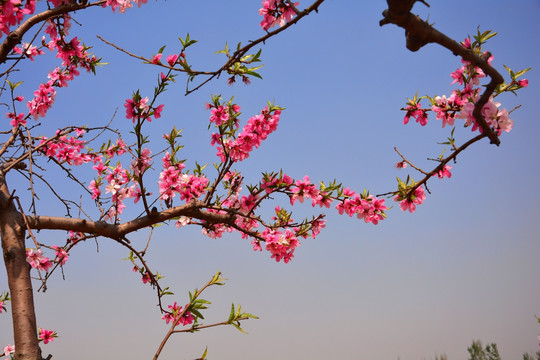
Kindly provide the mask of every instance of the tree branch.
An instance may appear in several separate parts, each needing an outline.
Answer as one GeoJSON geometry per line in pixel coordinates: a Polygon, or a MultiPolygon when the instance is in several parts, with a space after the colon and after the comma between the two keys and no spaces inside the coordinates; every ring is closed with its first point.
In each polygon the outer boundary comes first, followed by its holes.
{"type": "Polygon", "coordinates": [[[28,221],[30,229],[70,230],[93,234],[106,237],[113,239],[121,239],[127,234],[134,232],[140,229],[154,225],[181,216],[185,216],[194,218],[212,223],[220,223],[230,225],[234,224],[235,216],[232,214],[220,214],[204,210],[205,205],[197,200],[190,203],[161,211],[157,211],[154,207],[149,215],[148,215],[119,224],[111,224],[104,221],[89,221],[85,219],[78,219],[63,217],[37,216],[29,216],[28,221]]]}
{"type": "Polygon", "coordinates": [[[50,18],[67,13],[72,12],[94,6],[103,5],[106,1],[104,0],[103,0],[88,4],[84,3],[71,3],[59,6],[53,9],[48,10],[30,17],[15,30],[11,32],[0,46],[0,64],[5,62],[8,55],[17,44],[21,43],[24,34],[30,30],[33,26],[50,18]]]}
{"type": "Polygon", "coordinates": [[[380,26],[391,23],[396,25],[405,29],[406,41],[406,47],[413,52],[418,50],[425,45],[429,43],[436,43],[450,50],[454,55],[459,56],[473,65],[481,68],[485,74],[490,76],[491,80],[480,98],[476,103],[473,115],[485,134],[489,137],[491,144],[500,145],[500,140],[496,134],[486,122],[481,112],[484,106],[489,100],[498,85],[504,82],[502,75],[488,63],[489,54],[483,57],[476,54],[471,50],[466,48],[459,43],[434,28],[425,21],[421,20],[419,16],[412,14],[410,11],[417,0],[387,0],[388,8],[382,12],[384,17],[380,22],[380,26]]]}

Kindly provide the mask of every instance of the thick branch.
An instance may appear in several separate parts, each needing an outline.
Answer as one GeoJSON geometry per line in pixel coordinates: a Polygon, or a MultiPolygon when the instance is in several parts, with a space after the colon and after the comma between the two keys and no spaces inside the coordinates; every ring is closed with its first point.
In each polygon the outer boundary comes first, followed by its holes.
{"type": "Polygon", "coordinates": [[[153,209],[150,214],[121,224],[111,224],[104,221],[91,221],[83,219],[77,219],[61,217],[39,216],[28,216],[28,222],[31,229],[71,230],[98,235],[114,239],[120,239],[128,234],[147,227],[181,216],[185,216],[194,218],[212,223],[221,223],[230,225],[234,224],[235,216],[231,214],[219,214],[205,210],[203,203],[194,201],[190,203],[161,211],[153,209]]]}

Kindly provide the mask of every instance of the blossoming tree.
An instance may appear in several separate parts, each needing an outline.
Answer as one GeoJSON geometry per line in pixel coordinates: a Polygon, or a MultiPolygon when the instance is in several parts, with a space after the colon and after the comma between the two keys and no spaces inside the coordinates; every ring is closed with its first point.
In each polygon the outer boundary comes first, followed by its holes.
{"type": "Polygon", "coordinates": [[[255,251],[265,251],[278,262],[289,262],[303,239],[316,237],[326,225],[324,213],[299,220],[292,210],[299,203],[310,203],[313,208],[337,212],[376,225],[387,217],[388,197],[404,211],[413,212],[426,198],[427,182],[434,178],[451,177],[451,162],[472,144],[485,139],[496,145],[500,144],[500,136],[513,128],[509,113],[496,99],[500,94],[517,91],[529,84],[522,76],[528,69],[515,72],[508,68],[509,79],[505,80],[491,65],[492,56],[483,46],[495,33],[482,30],[460,42],[453,41],[410,12],[417,0],[390,0],[379,25],[394,24],[405,29],[407,48],[415,52],[428,43],[440,44],[462,58],[462,65],[451,74],[455,87],[447,96],[413,96],[403,108],[405,125],[412,119],[425,126],[430,115],[441,121],[443,127],[461,125],[470,127],[475,136],[461,144],[456,143],[452,129],[447,143],[449,154],[440,154],[433,169],[421,169],[397,150],[399,168],[412,167],[421,177],[398,179],[398,187],[380,195],[351,189],[335,181],[315,183],[309,176],[294,179],[284,170],[265,169],[257,183],[247,184],[237,166],[248,159],[278,127],[284,108],[272,102],[262,105],[260,112],[246,119],[235,100],[213,95],[206,105],[212,132],[208,140],[217,153],[213,168],[196,164],[190,168],[182,157],[181,130],[173,127],[159,139],[151,137],[149,129],[166,114],[167,105],[161,102],[162,94],[184,75],[187,79],[186,95],[196,91],[209,82],[226,76],[228,85],[260,78],[261,46],[320,9],[325,0],[317,0],[305,7],[288,0],[264,0],[259,11],[264,36],[231,50],[228,46],[217,52],[225,55],[226,61],[217,70],[201,70],[190,60],[190,51],[196,42],[189,35],[181,37],[178,50],[167,54],[164,46],[151,56],[137,55],[103,39],[111,46],[156,68],[157,79],[153,92],[143,89],[126,95],[123,117],[132,124],[132,133],[125,134],[114,129],[114,122],[101,124],[73,124],[50,133],[42,126],[57,97],[83,70],[98,74],[101,61],[79,37],[70,35],[73,13],[93,7],[121,13],[145,6],[147,0],[102,0],[94,2],[61,0],[0,0],[0,27],[3,33],[0,49],[1,74],[4,85],[0,91],[7,110],[0,151],[0,232],[9,289],[0,289],[0,312],[12,310],[14,343],[4,346],[5,357],[21,360],[43,358],[40,345],[52,342],[61,330],[40,328],[36,322],[33,284],[44,290],[49,277],[60,271],[69,260],[71,250],[86,240],[100,237],[110,239],[127,249],[133,270],[154,291],[163,320],[169,329],[153,356],[156,360],[172,335],[181,332],[194,332],[211,326],[230,325],[242,330],[240,322],[255,317],[233,304],[228,318],[221,323],[205,324],[202,311],[210,304],[200,296],[207,287],[224,284],[219,271],[201,288],[189,293],[189,299],[180,305],[147,258],[148,243],[140,244],[130,240],[132,233],[145,229],[157,237],[160,224],[171,223],[180,229],[186,226],[199,226],[205,236],[216,238],[233,231],[248,241],[255,251]],[[18,92],[25,75],[17,72],[21,65],[52,52],[58,59],[58,64],[32,94],[18,92]],[[66,216],[48,212],[39,206],[41,196],[36,189],[35,182],[43,183],[48,192],[65,208],[66,216]],[[67,198],[59,194],[56,175],[47,174],[46,170],[60,172],[79,187],[82,196],[67,198]],[[66,238],[53,243],[42,241],[37,232],[43,230],[65,230],[66,238]],[[287,206],[277,205],[269,217],[261,208],[276,198],[286,198],[287,206]],[[20,195],[28,187],[30,196],[20,195]],[[8,181],[15,172],[18,180],[8,181]],[[79,214],[71,215],[74,207],[79,214]]]}

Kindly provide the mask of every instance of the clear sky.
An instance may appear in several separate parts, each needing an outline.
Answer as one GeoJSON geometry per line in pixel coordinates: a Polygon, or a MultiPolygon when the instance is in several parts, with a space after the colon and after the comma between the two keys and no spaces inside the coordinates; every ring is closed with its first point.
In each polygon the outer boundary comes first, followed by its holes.
{"type": "MultiPolygon", "coordinates": [[[[503,359],[520,359],[523,352],[537,351],[540,328],[534,317],[540,314],[540,226],[538,204],[540,200],[540,122],[538,118],[540,9],[539,0],[431,1],[431,9],[419,4],[414,9],[441,31],[460,41],[480,28],[499,32],[485,47],[494,54],[494,65],[507,77],[502,64],[517,70],[531,66],[528,89],[501,97],[502,106],[510,109],[522,104],[512,115],[515,129],[502,135],[500,148],[485,141],[475,144],[452,164],[452,179],[431,179],[427,199],[414,214],[404,213],[396,206],[388,212],[388,219],[376,226],[327,211],[327,227],[316,240],[305,239],[290,264],[277,263],[265,253],[254,253],[250,244],[235,233],[215,240],[201,236],[199,229],[157,228],[147,256],[155,268],[166,277],[164,282],[176,292],[173,302],[187,303],[187,291],[202,285],[219,269],[229,280],[226,286],[211,290],[202,297],[214,303],[205,316],[209,322],[226,320],[231,301],[261,318],[244,324],[247,335],[227,327],[178,336],[169,343],[161,359],[195,359],[208,347],[210,359],[232,360],[243,359],[382,359],[420,360],[444,353],[452,360],[465,359],[472,339],[497,343],[503,359]]],[[[270,101],[285,107],[278,130],[239,167],[248,181],[257,182],[261,172],[282,169],[296,179],[308,174],[313,181],[335,179],[356,190],[369,189],[374,195],[396,189],[396,176],[405,177],[408,172],[393,167],[400,159],[393,149],[395,145],[408,159],[426,168],[433,163],[425,158],[438,156],[450,131],[433,118],[426,128],[414,123],[402,125],[404,103],[415,94],[451,94],[450,73],[460,66],[460,59],[432,44],[415,53],[406,51],[403,30],[392,25],[378,26],[386,1],[327,1],[314,13],[263,47],[263,79],[230,87],[222,77],[185,98],[183,76],[161,99],[165,106],[162,118],[152,123],[156,150],[162,134],[173,125],[183,129],[184,156],[190,165],[216,162],[215,150],[209,146],[208,113],[203,107],[213,93],[235,98],[247,119],[270,101]]],[[[203,70],[214,70],[224,61],[223,55],[213,55],[227,43],[247,42],[265,34],[259,26],[260,1],[153,1],[120,15],[99,7],[75,15],[74,31],[107,64],[94,76],[85,74],[57,93],[56,105],[44,121],[44,135],[69,124],[96,126],[106,124],[118,107],[112,126],[127,134],[131,121],[124,119],[123,102],[138,88],[144,96],[151,96],[159,70],[121,53],[98,40],[96,34],[134,53],[149,57],[165,44],[164,56],[178,50],[178,37],[188,33],[200,42],[187,54],[191,63],[203,70]]],[[[59,272],[49,282],[48,292],[36,294],[38,326],[56,330],[60,337],[42,349],[57,359],[150,359],[167,329],[156,306],[155,293],[145,286],[124,260],[128,251],[102,238],[98,246],[90,240],[74,249],[64,269],[65,281],[59,272]]],[[[29,64],[19,75],[26,98],[58,61],[50,56],[29,64]]],[[[0,315],[0,345],[12,343],[10,316],[0,315]]],[[[64,182],[64,173],[49,172],[66,193],[78,188],[64,182]]],[[[41,232],[42,241],[63,243],[65,234],[41,232]]],[[[471,137],[470,131],[457,126],[456,137],[461,144],[471,137]]],[[[145,246],[146,232],[132,236],[134,243],[145,246]]],[[[43,215],[56,206],[48,203],[37,206],[43,215]]],[[[3,271],[0,276],[0,291],[8,288],[3,271]]],[[[310,206],[301,208],[301,214],[312,214],[310,206]]]]}

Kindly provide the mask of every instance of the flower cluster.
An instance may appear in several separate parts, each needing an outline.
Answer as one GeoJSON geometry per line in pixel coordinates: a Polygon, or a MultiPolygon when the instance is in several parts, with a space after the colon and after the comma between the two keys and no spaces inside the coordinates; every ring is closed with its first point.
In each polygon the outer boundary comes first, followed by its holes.
{"type": "Polygon", "coordinates": [[[186,166],[181,163],[175,164],[167,163],[168,152],[164,158],[164,162],[167,166],[160,174],[158,183],[160,191],[160,198],[170,203],[177,193],[179,195],[181,200],[188,202],[199,197],[206,192],[206,188],[208,184],[208,179],[203,176],[198,176],[191,174],[182,173],[182,169],[186,166]]]}
{"type": "Polygon", "coordinates": [[[430,109],[435,112],[438,120],[442,120],[442,127],[444,128],[447,124],[453,127],[455,118],[457,112],[460,111],[464,104],[461,97],[457,96],[457,93],[453,93],[448,100],[445,95],[441,96],[436,96],[434,99],[434,103],[430,109]]]}
{"type": "Polygon", "coordinates": [[[412,213],[416,210],[416,205],[422,204],[426,197],[424,190],[422,186],[417,187],[411,195],[407,197],[401,193],[394,197],[394,201],[400,202],[400,206],[403,211],[408,211],[412,213]]]}
{"type": "Polygon", "coordinates": [[[135,184],[129,185],[131,179],[126,169],[123,168],[121,163],[118,163],[117,165],[107,170],[107,172],[104,178],[107,183],[105,187],[106,193],[110,193],[113,206],[111,206],[105,220],[112,220],[122,213],[125,208],[124,200],[128,198],[134,198],[136,203],[141,195],[141,191],[137,188],[135,184]]]}
{"type": "Polygon", "coordinates": [[[416,96],[411,100],[410,98],[408,102],[407,101],[407,105],[404,109],[406,112],[403,122],[404,124],[408,124],[410,117],[416,118],[414,119],[424,127],[427,123],[427,110],[423,109],[419,101],[416,96]]]}
{"type": "Polygon", "coordinates": [[[107,0],[105,4],[103,4],[103,7],[111,6],[111,7],[114,12],[117,8],[118,9],[120,13],[124,13],[124,11],[132,7],[134,2],[139,8],[142,4],[146,4],[148,0],[107,0]]]}
{"type": "Polygon", "coordinates": [[[38,90],[34,91],[34,98],[30,101],[28,103],[29,112],[34,118],[36,120],[40,117],[44,117],[46,114],[49,108],[51,108],[54,101],[56,95],[56,91],[52,85],[52,81],[48,81],[50,82],[44,84],[40,84],[38,90]]]}
{"type": "Polygon", "coordinates": [[[41,146],[41,150],[47,157],[56,158],[57,161],[61,163],[67,163],[71,165],[79,166],[94,160],[95,156],[88,153],[83,152],[87,143],[79,138],[84,133],[84,129],[78,129],[76,137],[72,136],[62,135],[57,131],[57,136],[51,140],[43,136],[40,141],[41,146]]]}
{"type": "MultiPolygon", "coordinates": [[[[49,80],[45,83],[40,84],[39,88],[34,93],[34,98],[27,103],[29,110],[29,114],[33,116],[36,120],[40,117],[44,117],[53,104],[56,96],[56,88],[66,87],[69,81],[80,74],[79,68],[83,68],[89,71],[94,71],[95,67],[99,60],[88,52],[86,47],[80,43],[80,40],[76,37],[70,40],[65,39],[68,34],[70,26],[70,16],[65,13],[61,19],[62,28],[59,36],[58,28],[60,21],[56,22],[51,20],[48,21],[45,31],[52,39],[46,44],[44,36],[41,43],[50,50],[58,52],[56,56],[62,60],[62,66],[54,69],[48,75],[49,80]]],[[[43,54],[43,51],[30,44],[24,44],[23,49],[19,48],[14,49],[15,53],[23,54],[32,60],[35,55],[43,54]]],[[[55,1],[56,6],[61,5],[65,1],[55,1]]]]}
{"type": "MultiPolygon", "coordinates": [[[[270,28],[278,24],[280,27],[284,25],[291,20],[296,14],[295,10],[289,3],[284,0],[264,0],[262,3],[262,7],[263,8],[259,9],[259,14],[264,17],[260,24],[260,26],[266,31],[270,28]]],[[[293,6],[295,7],[299,5],[299,2],[295,2],[293,6]]]]}
{"type": "Polygon", "coordinates": [[[23,55],[28,58],[32,61],[34,61],[34,57],[39,55],[43,55],[44,51],[31,44],[27,43],[23,43],[23,48],[21,48],[17,46],[14,47],[13,50],[16,54],[19,54],[23,55]]]}
{"type": "Polygon", "coordinates": [[[356,215],[358,219],[362,219],[367,223],[372,223],[377,225],[379,221],[384,220],[385,216],[385,210],[387,210],[384,199],[380,199],[368,194],[358,194],[352,191],[348,187],[342,191],[347,198],[341,201],[336,207],[339,213],[341,214],[345,213],[350,216],[356,215]]]}
{"type": "Polygon", "coordinates": [[[266,248],[271,254],[271,258],[273,258],[278,262],[283,259],[285,263],[289,262],[292,259],[294,251],[300,244],[296,235],[294,232],[288,229],[283,232],[272,230],[267,228],[261,235],[265,239],[266,243],[266,248]]]}
{"type": "MultiPolygon", "coordinates": [[[[453,90],[449,98],[445,95],[432,98],[425,96],[419,98],[415,95],[413,99],[409,99],[405,108],[406,112],[403,123],[407,124],[411,116],[424,127],[427,123],[428,119],[427,111],[432,111],[436,114],[436,118],[442,121],[442,127],[448,125],[453,126],[456,118],[465,120],[464,127],[471,126],[472,131],[483,131],[473,115],[476,102],[480,99],[480,80],[486,76],[482,69],[467,61],[462,59],[462,66],[451,74],[453,80],[451,84],[459,84],[463,88],[453,90]],[[430,99],[431,108],[422,108],[421,100],[426,98],[430,99]]],[[[509,113],[506,109],[499,109],[501,104],[494,101],[493,95],[483,107],[481,112],[487,124],[499,135],[504,131],[509,132],[513,125],[513,121],[508,117],[509,113]]],[[[504,91],[514,91],[528,85],[528,79],[517,80],[517,77],[525,73],[528,69],[515,73],[508,69],[513,81],[497,89],[495,96],[504,91]]],[[[486,32],[475,37],[476,41],[472,43],[470,37],[461,43],[466,48],[481,56],[488,54],[481,51],[481,44],[493,34],[486,32]]],[[[490,65],[494,56],[490,56],[487,61],[490,65]]]]}
{"type": "Polygon", "coordinates": [[[23,0],[3,0],[0,9],[0,38],[2,35],[2,33],[9,34],[11,26],[19,25],[21,23],[24,16],[34,13],[36,0],[28,0],[23,4],[23,0]]]}
{"type": "Polygon", "coordinates": [[[227,106],[219,105],[210,105],[211,113],[210,122],[214,123],[219,129],[221,133],[213,133],[211,137],[211,145],[217,145],[218,150],[217,154],[224,163],[228,157],[234,162],[238,162],[248,158],[250,153],[254,148],[258,148],[268,135],[276,130],[278,125],[281,113],[281,108],[272,106],[266,106],[261,113],[250,118],[240,134],[235,134],[239,126],[238,117],[240,109],[238,105],[227,106]],[[228,132],[227,128],[232,129],[232,132],[228,132]]]}
{"type": "Polygon", "coordinates": [[[193,323],[194,319],[193,315],[188,311],[182,311],[182,307],[177,305],[176,301],[173,306],[169,305],[168,307],[171,313],[167,313],[160,318],[166,321],[166,324],[169,324],[170,322],[174,323],[178,321],[176,324],[188,325],[193,323]]]}
{"type": "Polygon", "coordinates": [[[139,120],[152,122],[151,115],[156,119],[161,118],[161,113],[164,106],[163,104],[153,108],[148,104],[149,100],[148,97],[142,98],[138,92],[134,93],[132,98],[126,100],[124,106],[126,109],[126,118],[132,120],[134,124],[139,120]]]}
{"type": "MultiPolygon", "coordinates": [[[[471,127],[472,131],[483,131],[474,114],[475,107],[481,96],[481,89],[480,80],[487,76],[481,68],[468,61],[462,59],[462,66],[450,74],[453,80],[450,84],[458,84],[461,88],[453,90],[449,98],[445,95],[432,97],[426,96],[418,97],[417,93],[412,99],[408,99],[407,106],[401,110],[406,111],[403,122],[407,124],[412,116],[422,127],[428,123],[428,111],[434,111],[437,119],[441,120],[443,129],[446,125],[454,126],[456,119],[464,119],[464,127],[471,127]],[[424,99],[429,99],[432,105],[428,108],[423,108],[420,102],[424,99]]],[[[528,79],[517,79],[530,69],[515,72],[505,66],[511,78],[511,82],[498,85],[493,94],[483,106],[480,111],[487,124],[499,137],[503,131],[508,132],[513,128],[513,122],[509,117],[509,113],[506,109],[500,108],[501,103],[493,101],[495,97],[504,92],[514,92],[519,89],[528,86],[528,79]]],[[[412,185],[405,184],[398,177],[399,187],[394,200],[400,202],[400,206],[403,211],[414,212],[417,205],[422,203],[426,197],[422,187],[417,187],[411,195],[410,189],[415,186],[414,181],[412,185]]],[[[492,31],[479,32],[474,37],[474,41],[469,37],[462,42],[462,46],[480,57],[485,58],[490,66],[494,58],[489,53],[482,50],[482,44],[495,35],[492,31]]],[[[440,178],[451,177],[450,166],[445,164],[432,175],[440,178]]],[[[453,130],[448,142],[442,144],[453,145],[455,150],[453,135],[453,130]]],[[[401,168],[407,167],[406,161],[396,163],[396,167],[401,168]]],[[[440,160],[443,162],[441,154],[440,160]]]]}
{"type": "MultiPolygon", "coordinates": [[[[93,167],[97,172],[98,177],[90,182],[89,188],[92,194],[92,199],[100,202],[103,186],[106,194],[110,194],[112,203],[104,219],[110,221],[115,220],[123,211],[126,207],[125,200],[131,198],[136,204],[143,194],[139,185],[138,181],[142,175],[152,165],[151,151],[145,147],[140,151],[140,155],[132,154],[133,150],[130,149],[122,139],[118,138],[114,144],[110,143],[102,146],[100,155],[94,154],[93,159],[94,165],[93,167]],[[131,163],[130,170],[124,168],[120,162],[113,166],[109,164],[115,156],[120,156],[126,153],[130,153],[133,157],[131,163]]],[[[152,195],[148,191],[145,195],[152,195]]]]}
{"type": "Polygon", "coordinates": [[[245,195],[240,195],[243,178],[240,173],[230,171],[224,175],[224,187],[228,190],[228,194],[219,201],[219,210],[209,208],[208,211],[225,214],[231,212],[236,214],[234,226],[225,224],[209,223],[184,217],[178,226],[189,223],[198,223],[203,226],[203,234],[213,238],[221,237],[223,233],[235,230],[240,232],[243,238],[250,238],[254,250],[262,252],[264,242],[265,248],[276,261],[289,262],[294,256],[294,251],[300,244],[300,239],[310,237],[315,238],[325,226],[324,216],[320,215],[310,220],[306,219],[300,222],[295,222],[292,218],[292,213],[278,206],[275,209],[275,215],[270,222],[263,221],[255,212],[263,200],[281,193],[288,198],[290,205],[310,200],[313,207],[329,208],[333,201],[337,201],[336,210],[341,214],[345,213],[351,216],[355,215],[367,223],[377,224],[385,218],[385,200],[377,198],[366,192],[358,194],[333,183],[326,185],[322,183],[318,186],[311,182],[308,176],[296,180],[282,172],[278,173],[265,174],[257,186],[248,186],[249,194],[245,195]],[[257,229],[260,225],[264,226],[262,230],[257,229]]]}

